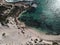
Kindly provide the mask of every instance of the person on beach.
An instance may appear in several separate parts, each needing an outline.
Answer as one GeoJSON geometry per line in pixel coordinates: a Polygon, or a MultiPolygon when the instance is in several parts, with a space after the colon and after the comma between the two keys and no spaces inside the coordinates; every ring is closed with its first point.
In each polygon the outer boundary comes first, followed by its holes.
{"type": "Polygon", "coordinates": [[[6,37],[6,33],[2,33],[2,37],[6,37]]]}
{"type": "Polygon", "coordinates": [[[21,32],[22,34],[26,34],[25,33],[22,29],[21,32]]]}

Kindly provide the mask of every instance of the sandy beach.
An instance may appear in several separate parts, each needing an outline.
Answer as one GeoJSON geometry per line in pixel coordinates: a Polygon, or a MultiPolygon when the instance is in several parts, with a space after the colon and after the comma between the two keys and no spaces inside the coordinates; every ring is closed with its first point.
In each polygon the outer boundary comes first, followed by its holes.
{"type": "Polygon", "coordinates": [[[37,42],[38,43],[42,44],[40,43],[45,44],[50,44],[51,45],[52,43],[52,41],[56,41],[56,42],[60,43],[60,34],[59,36],[47,35],[44,33],[36,31],[35,29],[30,27],[25,27],[23,30],[22,28],[18,29],[18,27],[17,27],[15,22],[13,20],[9,21],[13,24],[8,23],[8,25],[9,27],[4,26],[0,25],[0,45],[25,45],[33,43],[31,44],[35,45],[37,43],[35,42],[33,41],[38,40],[37,42]],[[5,33],[5,36],[2,36],[3,33],[5,33]],[[44,41],[40,42],[38,41],[41,41],[41,39],[44,41]]]}

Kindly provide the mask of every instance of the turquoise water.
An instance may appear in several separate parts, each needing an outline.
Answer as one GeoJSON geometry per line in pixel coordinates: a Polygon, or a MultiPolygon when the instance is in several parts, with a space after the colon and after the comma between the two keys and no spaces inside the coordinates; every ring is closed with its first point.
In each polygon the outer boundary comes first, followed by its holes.
{"type": "MultiPolygon", "coordinates": [[[[42,31],[47,31],[47,32],[57,32],[57,33],[60,33],[60,0],[36,0],[37,3],[38,3],[38,7],[36,8],[36,11],[34,13],[25,13],[25,14],[22,14],[28,16],[28,18],[26,20],[28,19],[31,15],[34,20],[38,20],[39,22],[41,22],[41,26],[38,29],[41,28],[42,29],[42,31]]],[[[29,21],[29,20],[28,21],[29,21]]],[[[31,21],[31,20],[30,20],[31,21]]],[[[27,22],[26,23],[27,23],[27,22]]],[[[30,23],[31,23],[31,22],[30,23]]]]}

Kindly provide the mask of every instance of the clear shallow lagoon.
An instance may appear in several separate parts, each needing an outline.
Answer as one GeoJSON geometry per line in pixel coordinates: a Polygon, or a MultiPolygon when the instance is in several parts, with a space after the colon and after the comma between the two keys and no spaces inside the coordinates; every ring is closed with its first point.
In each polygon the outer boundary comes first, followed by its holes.
{"type": "MultiPolygon", "coordinates": [[[[38,19],[39,21],[40,23],[41,21],[41,25],[40,28],[42,28],[42,31],[53,32],[55,32],[60,33],[60,0],[36,0],[37,4],[38,2],[38,7],[37,7],[35,12],[22,14],[24,15],[29,16],[27,15],[33,16],[34,19],[38,19]]],[[[30,17],[28,17],[28,18],[29,18],[30,17]]],[[[26,20],[27,20],[27,19],[26,18],[26,20]]],[[[28,21],[29,21],[29,20],[28,19],[28,21]]],[[[31,23],[31,20],[30,21],[31,23]]],[[[26,21],[26,23],[27,23],[27,22],[26,21]]]]}

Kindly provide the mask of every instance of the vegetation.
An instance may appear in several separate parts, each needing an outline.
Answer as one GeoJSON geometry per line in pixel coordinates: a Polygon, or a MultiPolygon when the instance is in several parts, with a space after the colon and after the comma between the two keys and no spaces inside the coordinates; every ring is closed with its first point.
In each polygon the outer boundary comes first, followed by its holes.
{"type": "Polygon", "coordinates": [[[13,16],[14,17],[19,8],[18,6],[15,6],[8,15],[11,16],[13,16]]]}
{"type": "Polygon", "coordinates": [[[7,19],[6,21],[7,15],[4,14],[4,11],[8,9],[7,8],[3,6],[0,6],[0,21],[3,26],[5,22],[6,24],[7,22],[6,23],[7,19]]]}

